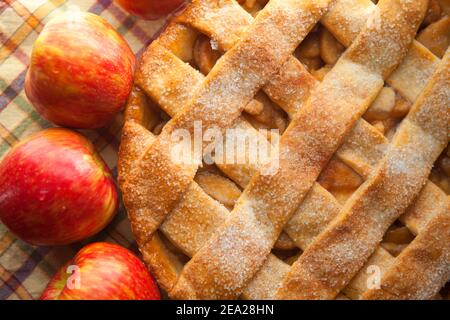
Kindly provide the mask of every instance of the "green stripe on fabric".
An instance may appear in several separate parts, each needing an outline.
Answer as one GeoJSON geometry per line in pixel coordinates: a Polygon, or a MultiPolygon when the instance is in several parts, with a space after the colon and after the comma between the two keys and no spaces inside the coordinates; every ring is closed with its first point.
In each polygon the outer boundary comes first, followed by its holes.
{"type": "Polygon", "coordinates": [[[21,110],[28,114],[28,117],[35,122],[37,122],[43,129],[48,128],[52,126],[49,122],[42,118],[40,115],[33,107],[28,101],[21,96],[19,96],[14,99],[14,103],[19,106],[21,110]]]}
{"type": "Polygon", "coordinates": [[[3,91],[8,87],[8,86],[7,82],[2,79],[0,79],[0,90],[3,91]]]}
{"type": "Polygon", "coordinates": [[[1,139],[0,146],[0,159],[9,151],[10,147],[10,146],[5,140],[1,139]]]}

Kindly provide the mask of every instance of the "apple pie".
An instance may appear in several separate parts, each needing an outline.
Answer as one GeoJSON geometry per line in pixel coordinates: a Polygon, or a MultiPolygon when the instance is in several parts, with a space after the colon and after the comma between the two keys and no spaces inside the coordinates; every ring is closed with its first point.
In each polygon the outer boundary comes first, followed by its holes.
{"type": "Polygon", "coordinates": [[[174,18],[143,54],[135,76],[135,86],[127,104],[119,158],[119,182],[135,238],[146,263],[171,299],[449,299],[450,259],[450,150],[449,146],[450,56],[450,2],[445,0],[192,0],[180,15],[174,18]],[[257,148],[243,148],[244,161],[223,161],[224,148],[211,151],[203,144],[193,161],[178,161],[172,150],[181,143],[173,139],[175,133],[186,132],[191,149],[198,128],[205,132],[213,128],[227,139],[226,133],[233,129],[243,129],[257,148]],[[261,148],[270,151],[269,161],[251,161],[252,155],[261,148]]]}

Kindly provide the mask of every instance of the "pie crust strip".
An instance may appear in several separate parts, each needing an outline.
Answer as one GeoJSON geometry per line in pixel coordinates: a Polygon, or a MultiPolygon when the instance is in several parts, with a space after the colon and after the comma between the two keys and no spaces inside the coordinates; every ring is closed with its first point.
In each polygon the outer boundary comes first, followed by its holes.
{"type": "MultiPolygon", "coordinates": [[[[174,115],[176,111],[190,96],[196,84],[200,83],[203,76],[198,72],[179,61],[169,52],[161,53],[156,45],[144,54],[144,62],[141,68],[147,77],[137,76],[138,82],[147,92],[154,99],[170,114],[174,115]],[[171,68],[161,65],[158,60],[171,59],[171,68]],[[167,91],[166,87],[173,87],[178,89],[167,91]]],[[[245,28],[242,24],[248,23],[253,18],[233,1],[224,1],[205,4],[204,1],[194,1],[179,20],[195,27],[212,37],[226,48],[236,41],[245,28]],[[221,20],[214,18],[220,15],[224,15],[221,20]]],[[[298,107],[305,101],[310,90],[318,82],[303,68],[298,68],[299,62],[293,57],[285,63],[282,70],[264,89],[274,101],[278,101],[287,112],[291,109],[287,103],[297,103],[298,107]]],[[[340,37],[347,37],[346,43],[350,42],[354,37],[346,34],[355,35],[362,26],[358,19],[365,17],[362,21],[367,19],[368,15],[374,8],[372,1],[356,1],[351,0],[336,2],[323,19],[334,33],[339,33],[339,25],[353,26],[351,32],[345,32],[340,37]],[[357,14],[350,13],[349,17],[347,8],[355,8],[357,14]]],[[[395,72],[405,80],[399,84],[405,88],[416,87],[420,92],[429,73],[434,71],[437,59],[423,47],[420,55],[408,53],[401,65],[395,72]],[[412,80],[416,86],[410,86],[412,80]],[[406,65],[404,61],[410,61],[406,65]]],[[[189,60],[192,55],[179,48],[181,43],[189,47],[189,43],[194,41],[193,31],[177,23],[172,23],[161,38],[156,41],[160,46],[165,47],[183,59],[189,60]]],[[[221,170],[225,173],[242,187],[246,186],[251,173],[258,169],[250,164],[241,165],[221,166],[221,170]]],[[[288,112],[292,117],[294,113],[288,112]]]]}
{"type": "MultiPolygon", "coordinates": [[[[384,275],[379,289],[372,289],[363,295],[363,299],[431,299],[436,293],[450,278],[450,199],[441,214],[435,216],[420,230],[418,235],[408,247],[399,255],[394,264],[384,275]]],[[[450,100],[450,50],[447,50],[439,69],[424,92],[418,103],[422,103],[421,109],[416,106],[417,110],[411,112],[424,113],[432,109],[429,115],[421,115],[424,121],[428,120],[427,127],[433,125],[433,121],[429,121],[429,118],[442,116],[444,121],[441,125],[443,134],[448,133],[448,125],[450,121],[450,112],[447,105],[450,100]]],[[[420,114],[416,117],[421,121],[420,114]]]]}
{"type": "MultiPolygon", "coordinates": [[[[190,193],[184,198],[187,203],[198,201],[199,205],[194,205],[195,213],[189,204],[181,204],[167,218],[161,229],[171,240],[175,244],[190,256],[212,235],[228,214],[220,204],[207,197],[200,189],[196,187],[195,192],[190,193]]],[[[309,194],[285,229],[290,231],[291,237],[298,240],[303,250],[339,211],[340,206],[328,192],[318,184],[309,194]]],[[[124,128],[120,153],[119,176],[121,183],[133,166],[129,160],[137,158],[146,148],[146,140],[150,140],[150,132],[133,122],[147,124],[149,116],[142,113],[150,113],[151,108],[146,105],[142,97],[136,102],[136,97],[141,97],[143,92],[133,92],[126,110],[126,117],[127,121],[124,128]]],[[[343,149],[348,156],[355,152],[356,157],[350,157],[366,164],[357,166],[364,167],[377,163],[382,156],[382,146],[388,142],[377,130],[369,131],[370,125],[366,124],[363,130],[359,124],[353,131],[346,143],[348,147],[343,149]],[[365,138],[361,145],[357,142],[364,132],[372,132],[371,139],[365,138]]],[[[403,217],[405,223],[415,234],[438,212],[443,211],[438,207],[448,205],[446,197],[440,189],[429,182],[414,204],[403,217]]],[[[272,299],[284,276],[289,270],[288,265],[271,255],[264,265],[246,289],[242,297],[248,299],[272,299]]],[[[166,291],[170,291],[178,276],[181,267],[164,247],[156,235],[142,250],[146,261],[151,267],[159,282],[166,291]]],[[[363,268],[344,291],[348,297],[355,299],[367,289],[367,277],[371,275],[366,272],[367,268],[363,268]]],[[[387,268],[395,259],[383,249],[379,248],[365,266],[378,265],[382,270],[387,268]]],[[[370,173],[365,171],[365,176],[370,173]]]]}
{"type": "MultiPolygon", "coordinates": [[[[246,27],[252,22],[253,18],[241,7],[234,1],[227,0],[220,3],[204,0],[193,2],[185,13],[177,20],[197,29],[206,34],[215,41],[220,48],[225,51],[232,47],[246,31],[246,27]]],[[[318,83],[295,57],[290,57],[276,77],[270,80],[263,89],[273,101],[282,107],[292,118],[299,109],[305,103],[311,89],[318,83]]],[[[386,81],[411,102],[414,102],[421,90],[437,67],[439,59],[420,43],[414,40],[407,55],[400,65],[386,81]]],[[[321,19],[322,24],[344,45],[348,47],[360,32],[372,13],[377,10],[377,6],[370,0],[337,0],[332,3],[329,9],[321,19]]],[[[373,24],[378,23],[379,15],[372,19],[373,24]]]]}
{"type": "MultiPolygon", "coordinates": [[[[207,0],[198,0],[192,2],[184,13],[177,20],[177,22],[186,24],[207,35],[214,41],[215,41],[220,49],[226,51],[233,47],[246,33],[248,28],[253,23],[254,18],[248,13],[235,1],[231,0],[227,0],[219,2],[214,2],[207,0]]],[[[281,107],[282,107],[292,118],[305,102],[311,89],[315,86],[317,82],[315,78],[311,76],[303,65],[296,57],[292,56],[284,63],[279,73],[270,79],[263,89],[269,96],[269,97],[281,107]]]]}
{"type": "Polygon", "coordinates": [[[407,300],[422,300],[434,298],[436,294],[450,279],[450,204],[445,214],[440,215],[432,219],[426,227],[400,255],[396,259],[394,263],[385,273],[381,281],[379,289],[373,289],[363,294],[362,298],[373,300],[377,299],[386,300],[392,300],[396,299],[407,300]]]}
{"type": "MultiPolygon", "coordinates": [[[[214,234],[215,230],[224,220],[228,214],[220,204],[205,196],[198,187],[194,193],[185,196],[187,202],[199,201],[194,213],[190,205],[182,204],[170,215],[162,226],[162,231],[168,236],[175,235],[172,241],[180,247],[185,247],[187,252],[194,252],[214,234]]],[[[340,206],[327,191],[318,186],[312,190],[308,196],[312,201],[305,200],[290,223],[305,243],[310,243],[323,227],[328,223],[324,220],[330,219],[338,213],[340,206]]],[[[171,255],[156,234],[152,239],[142,250],[145,260],[151,268],[163,288],[169,292],[177,280],[181,266],[171,255]]],[[[273,299],[276,291],[281,284],[283,278],[289,270],[289,266],[275,257],[271,255],[258,273],[245,290],[241,298],[250,299],[273,299]]],[[[446,209],[438,206],[448,206],[447,198],[440,189],[429,182],[421,193],[422,200],[417,199],[414,204],[404,216],[407,224],[419,233],[431,218],[446,209]]],[[[135,116],[126,114],[128,121],[125,125],[121,148],[121,155],[119,165],[119,176],[123,181],[133,165],[127,160],[136,158],[139,154],[143,152],[151,137],[150,133],[142,127],[134,123],[135,116]]],[[[382,272],[392,264],[394,259],[390,254],[380,247],[343,292],[352,299],[357,299],[367,288],[367,278],[371,275],[365,270],[374,265],[378,266],[382,272]]],[[[126,108],[128,114],[130,110],[136,111],[136,107],[131,100],[126,108]]],[[[145,117],[139,115],[136,121],[142,123],[145,117]]],[[[140,108],[148,112],[149,108],[144,105],[140,108]]]]}
{"type": "Polygon", "coordinates": [[[192,183],[198,164],[194,162],[186,165],[176,163],[171,159],[172,133],[181,129],[186,130],[193,135],[195,121],[201,121],[203,130],[214,127],[224,130],[229,127],[240,114],[246,104],[249,103],[258,90],[276,73],[282,64],[291,54],[320,18],[326,10],[331,0],[309,1],[292,0],[286,1],[272,0],[260,13],[244,38],[221,58],[200,86],[186,107],[169,122],[158,137],[149,147],[140,159],[139,167],[125,184],[131,184],[134,188],[132,196],[125,193],[125,201],[133,206],[135,214],[133,227],[138,243],[143,244],[149,240],[192,183]]]}
{"type": "MultiPolygon", "coordinates": [[[[202,192],[198,191],[184,198],[198,200],[203,206],[195,206],[195,213],[191,210],[189,205],[181,205],[169,216],[161,227],[163,232],[168,236],[175,235],[171,240],[185,251],[190,257],[212,235],[228,214],[218,203],[209,199],[202,192]],[[215,203],[215,208],[209,205],[215,203]],[[215,216],[216,211],[221,214],[215,216]]],[[[300,248],[304,249],[340,210],[340,206],[326,190],[317,185],[309,194],[294,216],[285,228],[293,238],[299,240],[300,248]]],[[[447,198],[440,189],[429,182],[413,205],[403,217],[405,224],[416,234],[437,214],[447,209],[448,203],[447,198]]],[[[249,299],[271,299],[289,268],[285,263],[271,256],[249,285],[244,292],[243,297],[249,299]]],[[[136,159],[139,153],[131,150],[122,150],[127,146],[135,145],[145,151],[145,143],[139,137],[151,134],[141,126],[132,126],[130,121],[134,116],[126,115],[128,120],[123,131],[124,135],[121,146],[121,154],[119,165],[119,177],[125,177],[132,166],[126,162],[127,158],[136,159]],[[142,128],[137,141],[128,141],[128,137],[136,132],[131,127],[142,128]],[[128,164],[122,169],[124,163],[128,164]]],[[[393,257],[380,247],[343,292],[352,299],[359,298],[359,295],[367,289],[367,277],[371,275],[366,270],[374,264],[384,270],[394,261],[393,257]]],[[[143,250],[146,261],[151,257],[152,263],[149,263],[158,278],[160,284],[168,291],[176,281],[178,274],[174,267],[170,268],[164,263],[166,259],[160,255],[162,245],[154,244],[151,250],[143,250]],[[173,270],[171,277],[167,281],[167,270],[173,270]]],[[[359,153],[369,158],[362,161],[369,164],[378,162],[382,155],[371,150],[379,151],[385,149],[380,147],[388,142],[384,137],[375,138],[381,134],[374,130],[374,138],[372,143],[365,139],[363,146],[358,146],[357,150],[361,149],[359,153]]],[[[355,128],[347,143],[360,136],[361,128],[355,128]]],[[[136,109],[130,100],[127,111],[136,109]]],[[[145,122],[140,114],[138,122],[145,122]]],[[[350,146],[345,152],[351,154],[350,146]]],[[[142,106],[147,112],[149,107],[142,106]]]]}
{"type": "MultiPolygon", "coordinates": [[[[345,152],[339,152],[341,156],[341,158],[346,159],[352,159],[352,163],[351,163],[353,167],[357,166],[357,168],[360,168],[362,163],[364,163],[364,161],[354,161],[354,155],[351,157],[348,156],[352,155],[347,151],[355,151],[355,149],[350,148],[346,148],[344,147],[346,146],[342,147],[340,151],[345,150],[345,152]]],[[[175,52],[178,56],[185,60],[189,60],[190,58],[189,59],[190,50],[183,50],[183,47],[190,47],[189,45],[185,46],[178,46],[176,49],[172,43],[170,46],[171,51],[175,52]]],[[[188,36],[194,32],[188,30],[185,28],[186,30],[183,30],[187,33],[187,37],[186,37],[181,41],[174,41],[173,43],[177,44],[182,43],[186,43],[187,38],[188,36]]],[[[358,137],[365,134],[367,137],[367,131],[363,131],[355,130],[355,135],[358,137]]],[[[156,40],[161,42],[166,39],[171,37],[170,36],[166,36],[156,40]]],[[[366,155],[367,155],[367,150],[362,150],[361,154],[366,155]]],[[[367,167],[364,167],[363,174],[368,172],[367,167]]],[[[192,92],[195,90],[187,88],[186,92],[192,92]]],[[[370,150],[370,154],[377,154],[377,156],[379,152],[372,152],[372,150],[370,150]]],[[[280,261],[281,264],[285,266],[283,269],[286,269],[287,265],[280,261]]],[[[309,237],[311,240],[315,233],[311,232],[311,237],[309,237]]],[[[195,79],[195,77],[189,77],[189,76],[185,78],[188,79],[195,79]]],[[[362,141],[367,142],[367,138],[363,138],[362,141]]],[[[347,141],[346,145],[350,145],[351,141],[347,141]]],[[[331,219],[332,215],[325,215],[325,217],[330,217],[331,219]]],[[[377,150],[377,151],[381,148],[373,148],[373,150],[377,150]]],[[[378,159],[378,157],[374,157],[376,162],[378,159]]],[[[410,226],[412,225],[407,223],[408,227],[412,227],[410,226]]],[[[366,123],[364,122],[366,121],[362,120],[359,122],[366,123]]],[[[304,238],[308,239],[308,238],[308,234],[304,238]]],[[[180,93],[179,89],[176,94],[180,93]]],[[[424,211],[418,210],[418,212],[422,212],[424,211]]],[[[184,103],[179,103],[180,106],[184,103]]],[[[256,297],[258,297],[258,294],[255,294],[256,297]]],[[[238,8],[242,11],[243,11],[240,7],[238,8]]],[[[181,27],[178,24],[177,27],[181,27]]],[[[311,75],[309,79],[312,79],[311,75]]],[[[370,126],[367,123],[366,126],[370,126]]],[[[308,202],[305,199],[305,203],[308,202]]],[[[174,241],[175,244],[178,241],[174,241]]],[[[169,31],[170,27],[169,28],[167,31],[169,31]]],[[[170,69],[173,70],[177,70],[175,69],[170,69]]],[[[175,97],[178,95],[174,95],[175,97]]],[[[424,217],[420,217],[418,218],[422,218],[424,217]]],[[[254,281],[252,282],[256,282],[258,281],[254,281]]],[[[372,5],[372,3],[369,4],[372,5]]],[[[191,38],[193,38],[192,35],[191,38]]],[[[374,161],[373,158],[372,161],[374,161]]],[[[326,190],[325,193],[327,193],[326,190]]],[[[420,221],[420,219],[417,220],[420,221]]],[[[351,285],[348,286],[351,287],[351,285]]],[[[125,129],[124,132],[126,131],[125,129]]]]}
{"type": "MultiPolygon", "coordinates": [[[[390,225],[399,217],[420,191],[425,183],[435,161],[448,143],[448,124],[450,120],[447,104],[450,98],[449,84],[450,80],[448,54],[443,62],[399,128],[387,153],[371,178],[358,189],[348,201],[337,218],[314,241],[294,264],[285,279],[276,297],[286,299],[329,299],[335,297],[359,270],[381,241],[384,234],[390,225]]],[[[447,268],[448,252],[443,254],[444,260],[437,257],[431,262],[447,268]]],[[[421,247],[422,238],[429,239],[428,235],[419,235],[416,244],[402,256],[408,256],[408,252],[414,252],[414,247],[421,247]]],[[[406,259],[402,258],[396,264],[403,264],[406,259]]],[[[441,243],[448,238],[434,239],[441,243]]],[[[385,277],[389,278],[392,273],[388,273],[385,277]]],[[[442,250],[437,247],[432,247],[436,250],[442,250]]]]}
{"type": "MultiPolygon", "coordinates": [[[[193,255],[211,236],[230,214],[221,204],[207,196],[203,190],[193,183],[179,204],[171,213],[162,225],[161,230],[175,245],[189,256],[193,255]]],[[[144,123],[151,109],[147,106],[142,93],[135,90],[130,97],[126,112],[127,121],[124,127],[120,152],[119,172],[120,182],[122,189],[131,171],[135,168],[138,157],[154,139],[153,135],[139,124],[144,123]]],[[[170,292],[178,277],[182,266],[166,247],[156,233],[141,249],[145,259],[158,279],[159,283],[166,291],[170,292]]],[[[288,265],[271,254],[261,271],[261,276],[243,292],[243,297],[250,298],[270,298],[277,289],[276,285],[280,284],[283,277],[289,269],[288,265]],[[270,274],[271,278],[266,281],[263,276],[270,274]],[[279,280],[274,282],[274,277],[279,280]]],[[[311,194],[311,203],[319,203],[320,196],[326,196],[331,202],[336,200],[324,189],[318,185],[317,190],[311,194]]],[[[128,210],[129,214],[133,214],[133,210],[128,210]]],[[[307,208],[314,210],[314,205],[307,208]]],[[[327,208],[331,207],[328,203],[327,208]]]]}
{"type": "Polygon", "coordinates": [[[317,88],[309,101],[292,122],[281,139],[280,165],[276,174],[271,176],[255,175],[238,202],[229,219],[186,265],[171,295],[176,298],[202,299],[207,298],[236,298],[264,262],[286,222],[300,203],[331,156],[343,141],[346,135],[374,99],[384,83],[383,79],[391,73],[403,58],[424,15],[427,5],[427,1],[383,1],[379,4],[380,10],[380,25],[375,28],[368,25],[317,88]],[[389,48],[378,46],[380,41],[391,44],[389,48]],[[400,31],[394,34],[389,31],[394,27],[400,31]],[[390,10],[395,7],[395,14],[390,10]],[[333,131],[333,137],[328,136],[333,131]]]}
{"type": "MultiPolygon", "coordinates": [[[[156,100],[171,115],[175,114],[179,105],[182,105],[189,99],[190,95],[201,82],[203,78],[201,74],[180,60],[167,50],[161,50],[160,46],[166,47],[180,56],[188,60],[188,53],[181,53],[177,45],[181,43],[193,42],[192,30],[178,24],[171,24],[162,38],[157,40],[158,46],[154,46],[144,54],[143,62],[139,73],[144,73],[148,76],[138,76],[138,82],[152,98],[156,100]],[[170,91],[162,89],[168,87],[174,88],[170,91]],[[159,64],[162,60],[165,64],[159,64]]],[[[383,145],[388,142],[381,134],[361,119],[346,142],[337,153],[340,159],[345,161],[348,165],[364,176],[368,175],[372,167],[382,157],[383,145]],[[369,143],[373,144],[373,148],[367,148],[369,143]]],[[[247,185],[250,178],[257,169],[255,165],[250,164],[218,165],[226,174],[243,187],[247,185]]],[[[242,7],[232,10],[234,16],[238,16],[235,11],[242,12],[242,7]]],[[[238,122],[244,124],[245,120],[238,122]]],[[[228,7],[227,12],[231,12],[228,7]]],[[[300,243],[300,247],[305,247],[300,243]]],[[[224,19],[229,23],[231,21],[224,19]]]]}
{"type": "MultiPolygon", "coordinates": [[[[368,21],[373,25],[379,24],[379,10],[375,4],[370,0],[337,0],[330,8],[328,12],[320,21],[344,46],[349,46],[358,34],[362,28],[368,21]],[[369,21],[370,14],[372,15],[369,21]]],[[[407,98],[410,102],[414,102],[439,64],[439,59],[415,39],[410,47],[408,53],[400,65],[390,76],[387,80],[387,83],[397,90],[403,97],[407,98]]]]}
{"type": "MultiPolygon", "coordinates": [[[[137,77],[139,83],[146,91],[154,99],[171,115],[175,114],[177,109],[194,91],[192,83],[200,83],[203,76],[193,69],[181,62],[173,61],[172,68],[161,68],[159,63],[156,68],[153,57],[160,54],[156,47],[144,54],[144,62],[141,67],[149,77],[137,77]],[[165,90],[168,86],[178,88],[169,92],[165,90]]],[[[234,35],[234,30],[244,30],[239,24],[252,18],[239,6],[235,2],[225,1],[219,6],[214,2],[214,8],[203,9],[203,1],[195,1],[188,7],[195,7],[181,16],[180,21],[192,23],[203,32],[215,37],[220,45],[222,41],[225,47],[234,42],[227,38],[238,39],[238,32],[234,35]],[[219,22],[213,17],[227,13],[219,22]],[[221,22],[225,20],[228,27],[224,32],[225,24],[221,22]],[[218,28],[222,32],[217,32],[213,30],[218,28]],[[247,18],[233,18],[243,16],[247,18]],[[223,39],[224,33],[228,36],[223,39]]],[[[305,100],[311,89],[317,82],[304,68],[301,70],[295,67],[290,67],[292,58],[283,66],[283,70],[264,89],[274,101],[278,101],[285,110],[291,109],[284,101],[288,101],[292,104],[305,100]]],[[[395,73],[404,79],[399,85],[408,88],[415,87],[420,92],[429,74],[433,72],[438,59],[423,47],[420,55],[409,53],[395,73]],[[415,85],[411,86],[411,80],[415,85]],[[399,72],[400,68],[404,72],[399,72]]],[[[372,2],[339,1],[333,5],[327,16],[327,24],[335,33],[339,32],[337,26],[345,25],[361,16],[365,16],[364,12],[371,12],[374,6],[372,2]],[[343,15],[348,7],[355,7],[358,14],[347,17],[343,15]]],[[[178,44],[193,42],[192,32],[177,23],[170,25],[164,36],[157,40],[161,46],[166,47],[185,60],[189,60],[189,55],[180,49],[178,44]]],[[[255,167],[249,164],[242,165],[222,166],[220,170],[224,172],[242,187],[246,186],[251,172],[255,171],[255,167]]],[[[360,27],[352,29],[352,34],[361,28],[361,24],[356,22],[351,24],[360,27]]],[[[338,156],[345,161],[342,157],[343,153],[338,152],[338,156]]],[[[167,51],[164,56],[168,57],[169,53],[167,51]]],[[[292,118],[294,113],[289,112],[292,118]]]]}

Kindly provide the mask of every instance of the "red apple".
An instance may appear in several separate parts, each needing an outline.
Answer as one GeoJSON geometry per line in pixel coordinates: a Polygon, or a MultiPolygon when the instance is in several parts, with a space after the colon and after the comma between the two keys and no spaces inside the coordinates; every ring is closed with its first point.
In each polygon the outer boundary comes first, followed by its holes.
{"type": "Polygon", "coordinates": [[[124,105],[131,90],[133,79],[135,56],[121,35],[117,33],[109,23],[102,18],[94,14],[83,12],[68,12],[55,17],[47,23],[35,43],[32,52],[30,64],[25,82],[25,90],[27,97],[40,114],[48,120],[61,126],[79,128],[96,128],[101,127],[111,121],[114,116],[124,105]]]}
{"type": "Polygon", "coordinates": [[[86,246],[78,252],[76,256],[58,272],[50,282],[40,298],[46,300],[160,300],[160,295],[159,290],[154,280],[143,263],[134,255],[128,250],[118,245],[107,243],[94,243],[86,246]]]}
{"type": "Polygon", "coordinates": [[[127,11],[134,15],[138,16],[145,19],[152,20],[160,18],[165,16],[181,7],[186,1],[184,0],[116,0],[119,5],[127,11]]]}
{"type": "Polygon", "coordinates": [[[118,197],[113,179],[109,170],[104,162],[95,151],[93,146],[84,136],[67,129],[56,128],[45,130],[32,136],[15,146],[5,157],[0,164],[0,220],[15,234],[26,242],[36,245],[56,245],[72,243],[86,238],[96,233],[105,227],[115,214],[118,206],[118,197]]]}

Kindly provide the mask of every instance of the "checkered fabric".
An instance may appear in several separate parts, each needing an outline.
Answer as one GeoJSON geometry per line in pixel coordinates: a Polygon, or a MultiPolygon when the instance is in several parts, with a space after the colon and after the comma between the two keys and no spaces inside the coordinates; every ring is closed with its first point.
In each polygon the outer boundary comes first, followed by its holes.
{"type": "MultiPolygon", "coordinates": [[[[138,57],[151,40],[153,36],[164,25],[164,21],[144,21],[130,16],[110,0],[0,0],[0,160],[14,144],[33,133],[52,126],[37,113],[28,101],[23,90],[23,86],[32,46],[46,22],[52,17],[63,11],[72,10],[88,11],[100,15],[108,21],[122,34],[138,57]]],[[[38,298],[57,269],[73,257],[80,248],[89,242],[100,241],[114,242],[136,251],[138,251],[122,205],[117,216],[103,232],[84,242],[62,247],[33,247],[19,240],[0,223],[0,299],[29,299],[38,298]]],[[[80,131],[92,141],[115,175],[116,175],[117,153],[122,122],[122,115],[118,115],[110,126],[94,131],[84,130],[80,131]]]]}

